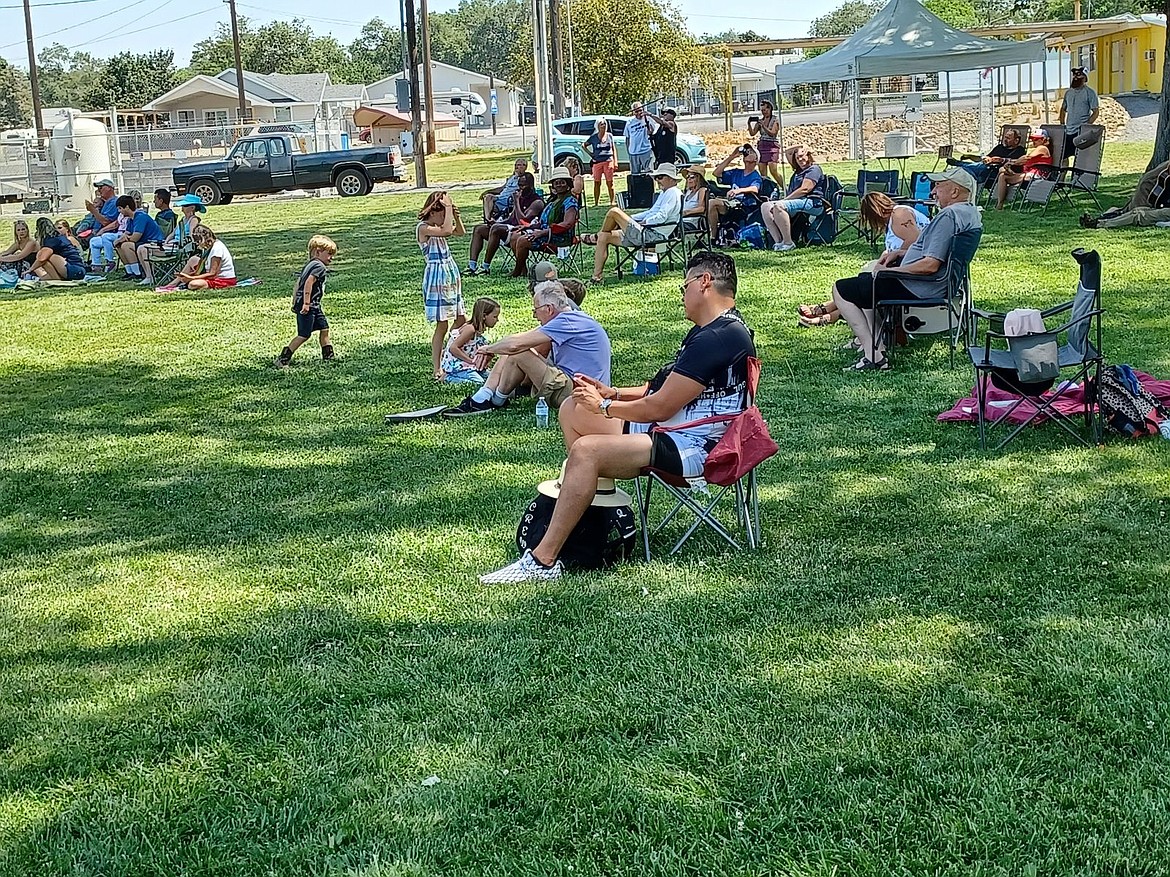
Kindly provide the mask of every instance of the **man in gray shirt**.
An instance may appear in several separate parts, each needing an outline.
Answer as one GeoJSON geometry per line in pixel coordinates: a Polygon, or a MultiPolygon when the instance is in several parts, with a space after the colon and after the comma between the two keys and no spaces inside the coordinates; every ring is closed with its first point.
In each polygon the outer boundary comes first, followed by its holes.
{"type": "Polygon", "coordinates": [[[1095,91],[1087,85],[1087,73],[1085,67],[1074,67],[1071,71],[1071,84],[1064,97],[1058,117],[1059,123],[1066,127],[1065,159],[1072,158],[1076,147],[1074,141],[1079,134],[1082,126],[1095,123],[1099,115],[1099,99],[1095,91]]]}
{"type": "Polygon", "coordinates": [[[882,301],[915,298],[931,298],[945,294],[948,289],[947,266],[956,237],[965,232],[982,228],[982,219],[973,202],[978,185],[970,173],[958,167],[951,167],[940,173],[928,175],[939,211],[896,266],[897,254],[886,252],[874,265],[873,271],[836,281],[833,288],[833,299],[844,318],[853,330],[862,353],[861,358],[845,371],[889,370],[883,338],[873,336],[873,311],[882,301]]]}
{"type": "Polygon", "coordinates": [[[634,102],[631,106],[631,116],[626,122],[624,133],[629,159],[631,174],[647,174],[652,170],[653,161],[650,120],[641,102],[634,102]]]}

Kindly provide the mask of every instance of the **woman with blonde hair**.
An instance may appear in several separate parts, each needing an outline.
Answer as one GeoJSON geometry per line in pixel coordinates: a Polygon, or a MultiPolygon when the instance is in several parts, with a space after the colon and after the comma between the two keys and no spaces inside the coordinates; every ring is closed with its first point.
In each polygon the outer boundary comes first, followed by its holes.
{"type": "Polygon", "coordinates": [[[15,270],[20,274],[24,274],[32,263],[38,248],[36,240],[30,235],[28,223],[24,219],[19,219],[14,222],[14,236],[13,243],[0,254],[0,268],[15,270]]]}
{"type": "Polygon", "coordinates": [[[592,163],[591,172],[594,184],[594,207],[598,206],[601,183],[604,176],[611,207],[614,202],[613,175],[617,165],[617,154],[613,137],[604,118],[599,118],[595,124],[595,131],[582,146],[592,163]]]}
{"type": "MultiPolygon", "coordinates": [[[[885,235],[885,250],[882,257],[889,256],[888,260],[900,256],[919,238],[922,229],[929,223],[929,218],[912,207],[896,204],[887,194],[879,192],[869,192],[860,201],[860,215],[862,223],[875,238],[879,235],[885,235]]],[[[816,305],[799,305],[798,310],[799,325],[806,328],[828,325],[840,319],[840,313],[831,299],[816,305]]],[[[860,274],[871,273],[874,262],[868,262],[861,268],[860,274]]]]}

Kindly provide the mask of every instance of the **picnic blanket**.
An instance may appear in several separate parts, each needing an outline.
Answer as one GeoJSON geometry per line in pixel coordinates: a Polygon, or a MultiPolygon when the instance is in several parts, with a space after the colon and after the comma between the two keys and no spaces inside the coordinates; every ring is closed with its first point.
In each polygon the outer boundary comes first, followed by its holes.
{"type": "MultiPolygon", "coordinates": [[[[1040,406],[1026,396],[1016,409],[1010,410],[1021,397],[995,387],[989,381],[985,406],[986,419],[992,421],[998,421],[1007,415],[1012,423],[1024,423],[1034,416],[1044,403],[1055,398],[1051,406],[1064,415],[1071,416],[1083,413],[1085,398],[1083,384],[1071,386],[1061,385],[1043,394],[1040,398],[1040,406]]],[[[977,393],[973,386],[970,396],[958,400],[952,408],[938,415],[938,422],[977,422],[977,393]]],[[[1170,380],[1161,380],[1135,370],[1136,375],[1144,387],[1164,404],[1170,406],[1170,380]]],[[[1046,413],[1036,418],[1035,422],[1040,423],[1050,418],[1046,413]]]]}
{"type": "Polygon", "coordinates": [[[29,278],[21,279],[14,288],[25,290],[47,287],[81,287],[107,280],[104,275],[95,275],[87,274],[82,280],[45,280],[29,278]]]}
{"type": "MultiPolygon", "coordinates": [[[[187,286],[180,284],[171,285],[155,288],[154,292],[162,294],[185,290],[187,286]]],[[[234,287],[224,287],[228,289],[258,285],[263,281],[253,277],[238,280],[234,287]]]]}

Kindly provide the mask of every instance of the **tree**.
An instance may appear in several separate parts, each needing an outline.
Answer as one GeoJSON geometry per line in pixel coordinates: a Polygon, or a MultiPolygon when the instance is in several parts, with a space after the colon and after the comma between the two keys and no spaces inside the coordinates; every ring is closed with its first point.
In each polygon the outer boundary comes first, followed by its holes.
{"type": "MultiPolygon", "coordinates": [[[[1170,64],[1167,60],[1166,52],[1170,52],[1170,27],[1166,27],[1166,44],[1163,51],[1163,72],[1162,97],[1153,155],[1147,169],[1151,169],[1157,165],[1170,159],[1170,64]]],[[[1159,11],[1166,15],[1168,24],[1170,24],[1170,0],[1163,0],[1163,3],[1152,3],[1149,11],[1159,11]]]]}
{"type": "MultiPolygon", "coordinates": [[[[291,74],[317,72],[327,72],[334,82],[346,82],[351,70],[349,53],[331,36],[318,37],[303,20],[276,21],[256,27],[245,17],[239,20],[242,67],[247,71],[262,74],[278,73],[291,74]]],[[[213,36],[199,42],[193,47],[189,71],[194,74],[216,75],[235,66],[230,26],[221,23],[213,36]]]]}
{"type": "Polygon", "coordinates": [[[31,112],[32,106],[31,91],[27,74],[0,57],[0,125],[7,127],[28,127],[31,123],[31,112]]]}
{"type": "Polygon", "coordinates": [[[38,59],[38,84],[40,89],[42,104],[47,107],[71,107],[85,111],[101,109],[92,103],[93,89],[106,63],[85,52],[75,52],[60,44],[53,44],[41,50],[38,59]]]}
{"type": "Polygon", "coordinates": [[[812,21],[808,35],[815,37],[847,36],[852,34],[871,19],[885,5],[879,0],[847,0],[843,4],[825,15],[812,21]]]}
{"type": "Polygon", "coordinates": [[[349,75],[352,81],[370,83],[396,72],[401,71],[403,62],[401,33],[399,29],[376,17],[365,24],[358,36],[348,47],[350,60],[349,75]]]}
{"type": "Polygon", "coordinates": [[[168,91],[176,84],[177,78],[173,51],[160,49],[146,54],[123,52],[115,55],[106,62],[92,82],[88,98],[89,105],[103,109],[113,107],[135,108],[143,106],[151,100],[168,91]]]}
{"type": "Polygon", "coordinates": [[[533,81],[529,5],[523,0],[461,0],[455,11],[430,15],[432,59],[468,69],[500,76],[515,84],[530,85],[533,81]]]}
{"type": "Polygon", "coordinates": [[[660,93],[674,93],[697,77],[703,82],[711,83],[715,75],[714,59],[687,33],[684,20],[674,9],[657,0],[617,0],[604,4],[579,0],[570,0],[575,39],[577,82],[585,105],[595,112],[624,112],[632,101],[649,98],[660,93]]]}

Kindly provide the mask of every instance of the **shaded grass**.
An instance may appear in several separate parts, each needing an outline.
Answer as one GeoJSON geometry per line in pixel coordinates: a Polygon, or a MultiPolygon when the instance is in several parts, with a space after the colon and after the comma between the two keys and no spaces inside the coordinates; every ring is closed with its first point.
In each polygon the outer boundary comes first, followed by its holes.
{"type": "MultiPolygon", "coordinates": [[[[562,454],[555,431],[535,431],[529,404],[474,422],[384,428],[381,413],[460,397],[428,381],[428,331],[419,311],[420,258],[409,237],[418,195],[359,200],[235,205],[210,212],[244,272],[264,277],[261,287],[160,297],[118,287],[5,294],[0,301],[12,339],[0,354],[0,433],[7,448],[0,485],[0,874],[874,874],[1161,873],[1166,856],[1168,658],[1165,448],[1155,441],[1072,449],[1056,430],[1033,430],[1003,454],[979,454],[973,427],[937,424],[933,417],[971,387],[968,370],[949,370],[941,347],[915,344],[888,375],[842,376],[836,330],[799,331],[792,312],[869,256],[862,246],[739,256],[742,307],[766,364],[761,404],[782,450],[763,470],[764,550],[731,557],[708,540],[678,557],[539,587],[483,590],[473,575],[508,559],[518,512],[562,454]],[[308,345],[285,374],[266,365],[294,329],[287,303],[308,235],[322,230],[341,243],[326,301],[341,361],[326,366],[308,345]]],[[[1164,232],[1082,232],[1061,208],[1041,219],[993,214],[972,274],[979,303],[1044,305],[1069,297],[1076,277],[1072,246],[1097,246],[1105,262],[1106,349],[1111,359],[1167,376],[1164,232]]],[[[611,329],[618,382],[642,380],[670,356],[685,330],[674,273],[592,289],[585,305],[611,329]]],[[[528,328],[530,303],[514,281],[466,281],[504,302],[503,332],[528,328]]],[[[1110,145],[1106,199],[1119,202],[1132,186],[1143,149],[1110,145]]]]}

